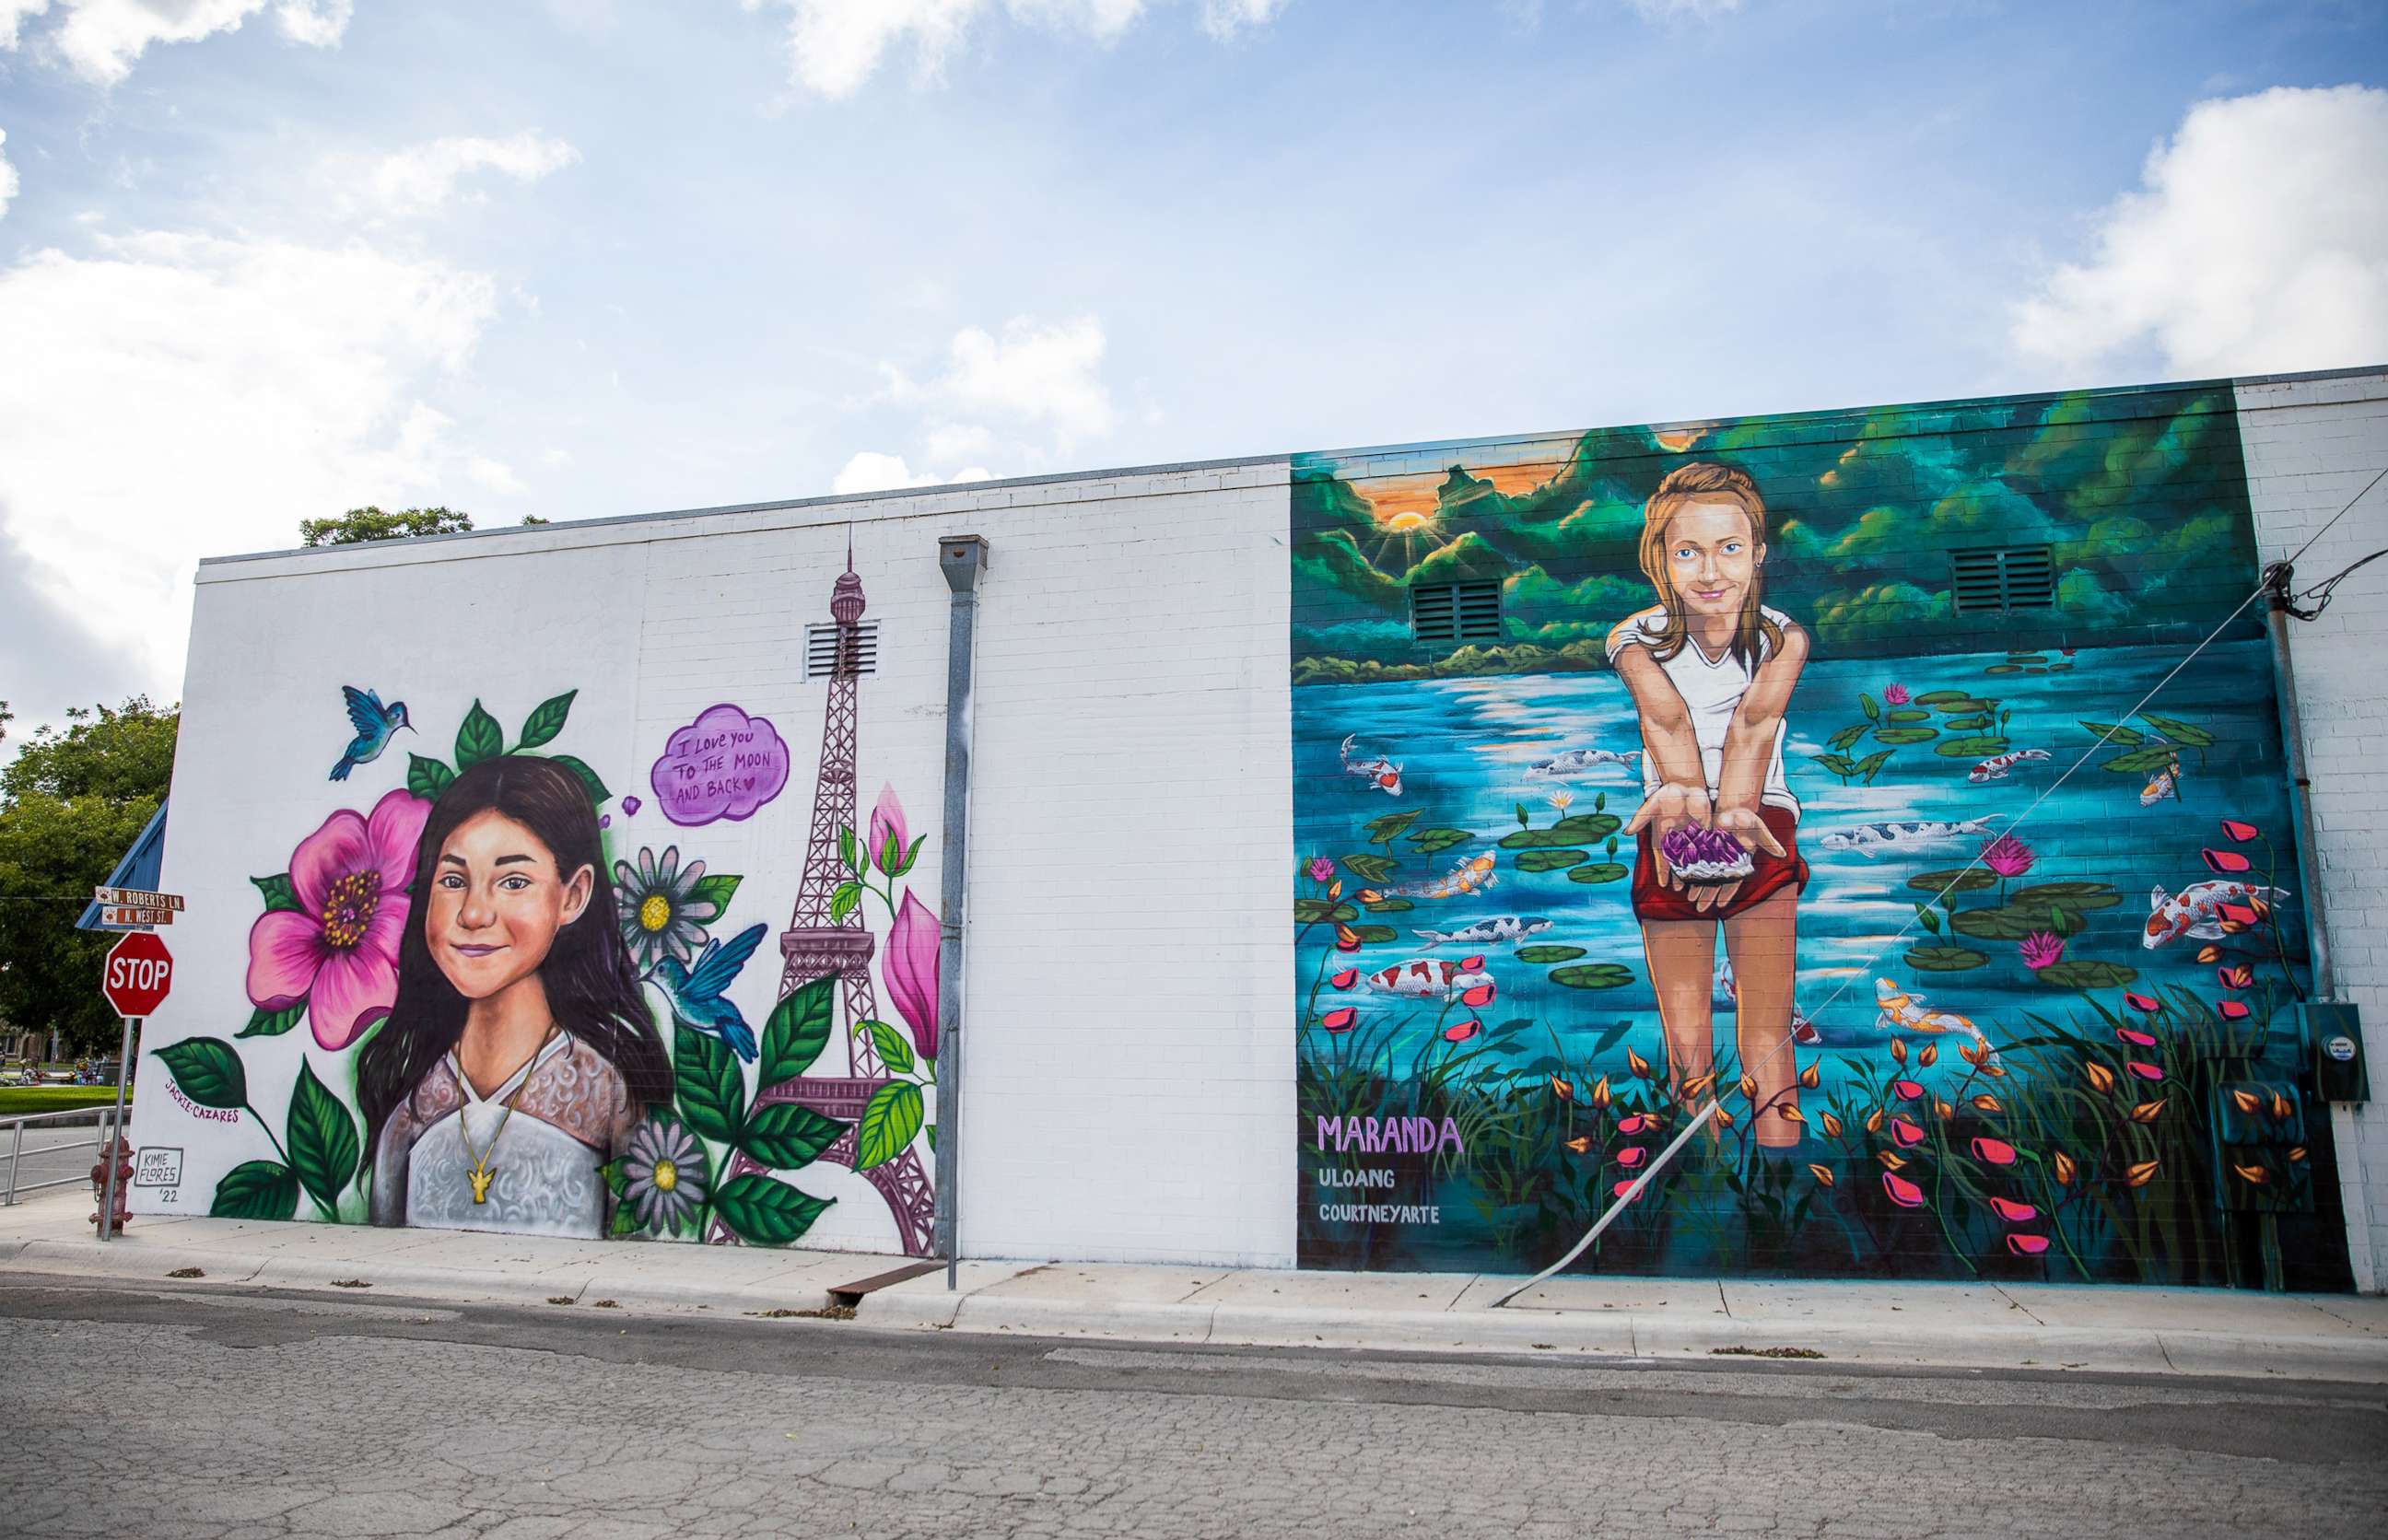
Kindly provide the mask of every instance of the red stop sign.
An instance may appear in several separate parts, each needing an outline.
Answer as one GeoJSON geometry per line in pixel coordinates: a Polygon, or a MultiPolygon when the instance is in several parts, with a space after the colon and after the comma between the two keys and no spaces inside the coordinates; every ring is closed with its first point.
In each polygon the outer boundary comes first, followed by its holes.
{"type": "Polygon", "coordinates": [[[153,932],[133,932],[125,934],[108,953],[104,970],[103,993],[119,1016],[146,1018],[166,998],[171,987],[172,959],[162,940],[153,932]]]}

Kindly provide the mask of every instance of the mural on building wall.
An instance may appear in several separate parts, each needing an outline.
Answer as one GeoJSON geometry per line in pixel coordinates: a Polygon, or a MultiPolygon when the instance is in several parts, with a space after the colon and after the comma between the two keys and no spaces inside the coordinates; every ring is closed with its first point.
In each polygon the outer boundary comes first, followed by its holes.
{"type": "Polygon", "coordinates": [[[1536,1270],[1564,1253],[1712,1098],[1721,1108],[1576,1266],[1593,1270],[2346,1284],[2324,1118],[2306,1117],[2295,1019],[2305,957],[2267,652],[2253,619],[2241,618],[2139,714],[2118,721],[2255,587],[2255,562],[2229,392],[2188,389],[1971,403],[1297,458],[1292,518],[1300,1257],[1304,1266],[1536,1270]],[[1412,605],[1499,632],[1414,629],[1412,605]],[[1966,588],[2040,572],[2045,590],[1966,588]]]}
{"type": "MultiPolygon", "coordinates": [[[[253,881],[263,906],[248,935],[247,1025],[230,1038],[194,1035],[156,1051],[172,1101],[215,1138],[245,1146],[207,1201],[211,1215],[554,1234],[785,1244],[806,1234],[833,1200],[807,1190],[807,1168],[833,1163],[866,1178],[885,1200],[903,1250],[927,1253],[934,1202],[918,1143],[933,1145],[938,923],[907,884],[921,847],[891,785],[864,823],[854,795],[857,675],[849,647],[832,676],[812,823],[773,1006],[753,1022],[730,995],[774,928],[753,913],[747,876],[712,869],[691,830],[749,817],[788,783],[790,752],[771,722],[725,702],[669,735],[645,773],[667,827],[660,838],[631,834],[642,799],[615,796],[594,766],[563,751],[578,691],[567,690],[532,707],[513,738],[479,699],[464,713],[449,756],[384,753],[401,729],[422,733],[405,703],[354,686],[342,691],[352,738],[329,776],[352,799],[380,773],[400,785],[340,807],[253,881]],[[249,1071],[262,1054],[298,1057],[296,1087],[279,1117],[252,1104],[249,1071]],[[901,1026],[877,1016],[872,956],[901,1026]]],[[[863,609],[860,581],[849,572],[836,581],[832,610],[849,634],[863,609]]]]}

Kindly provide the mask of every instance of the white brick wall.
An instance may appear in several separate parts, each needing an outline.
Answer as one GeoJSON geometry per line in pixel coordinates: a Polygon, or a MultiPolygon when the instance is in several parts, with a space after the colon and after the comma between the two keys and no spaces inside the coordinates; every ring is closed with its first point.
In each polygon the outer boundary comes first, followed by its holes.
{"type": "MultiPolygon", "coordinates": [[[[403,777],[404,748],[437,755],[476,695],[509,728],[548,694],[580,689],[560,751],[578,754],[650,808],[615,826],[617,853],[670,842],[746,879],[720,932],[767,921],[773,936],[731,992],[752,1023],[768,1013],[807,833],[826,685],[801,677],[805,627],[822,621],[849,535],[881,638],[879,669],[860,688],[858,791],[863,813],[890,781],[928,841],[908,883],[934,908],[937,897],[948,592],[936,565],[937,536],[975,532],[991,542],[979,641],[961,1214],[965,1253],[995,1256],[1289,1264],[1293,1254],[1292,1041],[1283,1020],[1290,977],[1287,467],[1276,461],[608,523],[208,564],[200,576],[165,873],[192,906],[171,937],[182,971],[145,1049],[199,1034],[230,1037],[246,1019],[246,937],[261,906],[247,878],[274,871],[334,807],[364,805],[403,777]],[[678,830],[661,819],[644,778],[667,734],[719,701],[771,719],[793,751],[789,789],[748,821],[678,830]],[[340,684],[403,696],[426,732],[341,789],[324,780],[345,738],[340,684]]],[[[142,1211],[202,1208],[223,1169],[272,1153],[254,1128],[203,1121],[158,1094],[138,1101],[136,1142],[187,1149],[179,1205],[136,1193],[142,1211]]],[[[837,1199],[807,1243],[892,1250],[886,1208],[861,1180],[817,1165],[799,1184],[837,1199]]],[[[283,1039],[244,1044],[255,1104],[279,1126],[303,1052],[336,1087],[349,1082],[301,1028],[283,1039]]]]}
{"type": "MultiPolygon", "coordinates": [[[[2312,623],[2292,622],[2292,642],[2337,989],[2360,1006],[2375,1097],[2388,1094],[2388,560],[2350,576],[2325,614],[2312,623]]],[[[2292,555],[2388,464],[2388,371],[2242,383],[2236,396],[2261,558],[2267,563],[2292,555]]],[[[2332,1109],[2333,1129],[2356,1287],[2372,1293],[2388,1286],[2388,1111],[2377,1101],[2366,1106],[2332,1109]]],[[[2296,563],[2297,584],[2307,587],[2388,544],[2388,483],[2354,506],[2296,563]]]]}

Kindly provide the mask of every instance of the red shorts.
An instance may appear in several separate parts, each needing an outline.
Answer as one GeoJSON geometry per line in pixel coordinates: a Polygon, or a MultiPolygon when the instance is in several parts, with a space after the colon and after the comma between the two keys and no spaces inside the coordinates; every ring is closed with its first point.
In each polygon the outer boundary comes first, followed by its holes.
{"type": "Polygon", "coordinates": [[[1753,869],[1730,902],[1703,911],[1694,905],[1695,890],[1689,890],[1661,884],[1658,878],[1652,829],[1645,826],[1637,836],[1637,853],[1631,882],[1631,898],[1633,914],[1641,920],[1723,920],[1743,913],[1786,887],[1802,891],[1809,878],[1809,866],[1799,855],[1796,842],[1797,816],[1788,809],[1764,803],[1759,810],[1762,823],[1786,853],[1778,857],[1761,849],[1753,852],[1753,869]]]}

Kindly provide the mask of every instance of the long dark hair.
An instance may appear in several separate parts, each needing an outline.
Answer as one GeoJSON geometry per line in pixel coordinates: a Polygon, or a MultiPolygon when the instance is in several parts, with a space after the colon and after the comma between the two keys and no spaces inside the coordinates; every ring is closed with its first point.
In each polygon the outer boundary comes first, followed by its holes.
{"type": "Polygon", "coordinates": [[[409,916],[400,943],[399,982],[393,1011],[357,1056],[358,1097],[366,1120],[365,1159],[372,1162],[386,1120],[461,1040],[469,1004],[439,969],[425,936],[425,924],[440,851],[458,826],[491,809],[522,825],[547,846],[565,879],[585,865],[594,873],[591,898],[577,920],[559,930],[539,972],[556,1022],[616,1067],[638,1107],[668,1104],[673,1094],[672,1067],[654,1031],[637,972],[620,933],[594,807],[578,776],[551,759],[505,754],[479,762],[455,776],[435,803],[418,846],[409,916]]]}

